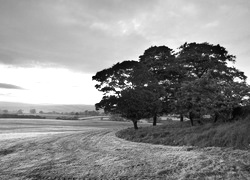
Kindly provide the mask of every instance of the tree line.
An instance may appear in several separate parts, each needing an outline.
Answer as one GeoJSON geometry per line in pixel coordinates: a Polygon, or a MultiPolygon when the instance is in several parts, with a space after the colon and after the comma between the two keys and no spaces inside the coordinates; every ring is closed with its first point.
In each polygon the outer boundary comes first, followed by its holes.
{"type": "Polygon", "coordinates": [[[235,109],[249,104],[249,86],[246,82],[247,78],[244,73],[233,66],[236,60],[236,56],[230,54],[223,46],[206,43],[194,43],[186,43],[180,46],[176,51],[166,46],[153,46],[145,50],[143,55],[139,56],[139,61],[131,60],[127,60],[119,62],[111,67],[98,72],[91,79],[96,81],[95,88],[103,93],[102,100],[94,105],[97,110],[102,109],[106,112],[118,114],[128,119],[132,120],[135,129],[138,129],[137,121],[143,118],[149,118],[153,117],[153,125],[157,125],[157,116],[164,114],[179,114],[182,121],[184,116],[189,117],[192,127],[194,124],[194,119],[197,119],[200,124],[204,115],[211,115],[215,122],[220,118],[224,120],[231,118],[235,109]]]}
{"type": "MultiPolygon", "coordinates": [[[[53,114],[70,115],[74,115],[78,116],[76,115],[92,116],[98,116],[103,115],[103,112],[100,112],[92,110],[88,110],[77,112],[61,112],[53,111],[45,112],[41,110],[39,112],[35,109],[30,109],[29,112],[31,114],[53,114]]],[[[25,110],[20,109],[16,111],[3,110],[0,109],[0,114],[25,114],[24,111],[25,110]]]]}

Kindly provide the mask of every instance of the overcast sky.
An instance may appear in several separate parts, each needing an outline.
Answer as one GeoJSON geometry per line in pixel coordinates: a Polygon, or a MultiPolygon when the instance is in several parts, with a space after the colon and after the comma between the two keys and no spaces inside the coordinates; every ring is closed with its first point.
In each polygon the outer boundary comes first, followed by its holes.
{"type": "Polygon", "coordinates": [[[249,21],[250,15],[250,0],[143,0],[0,0],[0,101],[11,101],[35,103],[92,104],[98,103],[102,96],[95,88],[91,78],[96,72],[109,67],[118,62],[130,59],[137,60],[144,50],[153,45],[165,45],[171,48],[175,49],[186,42],[207,42],[224,46],[229,52],[237,57],[235,66],[246,73],[250,78],[250,44],[250,25],[249,21]]]}

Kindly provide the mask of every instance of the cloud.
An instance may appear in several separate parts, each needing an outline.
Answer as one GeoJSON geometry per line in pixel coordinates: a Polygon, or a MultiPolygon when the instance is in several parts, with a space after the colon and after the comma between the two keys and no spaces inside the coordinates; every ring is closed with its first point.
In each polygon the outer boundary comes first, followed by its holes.
{"type": "Polygon", "coordinates": [[[0,88],[7,89],[16,89],[23,90],[23,88],[15,85],[3,83],[0,83],[0,88]]]}
{"type": "Polygon", "coordinates": [[[218,26],[219,25],[219,21],[212,21],[214,22],[209,22],[202,27],[204,28],[213,28],[218,26]]]}
{"type": "Polygon", "coordinates": [[[92,72],[102,68],[103,64],[113,64],[114,61],[119,61],[127,55],[138,53],[132,45],[135,44],[141,49],[146,42],[146,39],[133,29],[133,25],[130,21],[133,17],[150,8],[153,3],[138,1],[130,3],[124,3],[124,1],[95,1],[41,1],[37,2],[31,1],[17,1],[0,1],[0,22],[1,26],[0,33],[0,62],[4,64],[10,64],[20,66],[30,66],[40,64],[51,66],[62,67],[92,72]]]}
{"type": "Polygon", "coordinates": [[[147,0],[135,0],[131,1],[117,0],[77,0],[73,1],[67,0],[51,0],[35,1],[29,0],[25,1],[13,0],[8,1],[0,0],[0,63],[5,64],[25,67],[36,66],[61,67],[88,73],[92,73],[110,66],[119,61],[130,59],[137,59],[146,49],[152,45],[166,45],[172,48],[176,48],[186,41],[191,42],[202,42],[206,41],[216,44],[221,43],[229,46],[233,49],[242,49],[231,41],[231,39],[236,39],[249,34],[248,18],[250,14],[249,9],[250,3],[241,1],[219,1],[213,0],[209,1],[193,0],[188,1],[180,0],[173,1],[167,0],[159,0],[155,1],[147,0]]]}

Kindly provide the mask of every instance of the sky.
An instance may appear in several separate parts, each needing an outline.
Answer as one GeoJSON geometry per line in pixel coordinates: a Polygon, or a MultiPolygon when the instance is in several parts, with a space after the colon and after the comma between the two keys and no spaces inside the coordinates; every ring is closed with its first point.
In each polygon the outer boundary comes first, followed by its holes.
{"type": "Polygon", "coordinates": [[[97,72],[124,60],[138,60],[139,56],[143,54],[145,50],[151,46],[157,46],[166,45],[174,50],[186,42],[208,42],[212,44],[219,44],[227,49],[230,54],[236,55],[236,62],[234,66],[250,77],[250,25],[249,21],[250,13],[250,0],[143,0],[24,0],[0,0],[0,101],[4,101],[42,104],[95,104],[101,100],[102,94],[94,88],[95,82],[92,81],[92,77],[97,72]]]}

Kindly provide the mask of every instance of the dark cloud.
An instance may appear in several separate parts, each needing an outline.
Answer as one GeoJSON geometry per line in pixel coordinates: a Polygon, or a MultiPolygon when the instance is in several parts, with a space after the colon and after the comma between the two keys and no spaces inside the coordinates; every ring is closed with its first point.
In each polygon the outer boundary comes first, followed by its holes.
{"type": "Polygon", "coordinates": [[[120,61],[132,56],[137,58],[139,50],[144,48],[148,41],[131,27],[127,27],[133,17],[148,9],[155,3],[144,2],[136,0],[131,3],[124,3],[124,1],[95,1],[17,1],[11,0],[9,1],[0,1],[0,21],[1,25],[0,34],[0,62],[19,66],[28,66],[40,64],[59,67],[63,67],[80,70],[84,72],[93,72],[117,61],[120,61]],[[133,47],[137,44],[137,48],[133,47]]]}
{"type": "MultiPolygon", "coordinates": [[[[17,66],[30,66],[34,65],[59,67],[63,67],[84,72],[92,73],[125,59],[136,59],[143,53],[145,49],[152,45],[165,45],[175,48],[186,41],[193,42],[193,41],[202,42],[207,41],[215,44],[219,43],[231,49],[236,52],[243,48],[248,52],[250,47],[243,47],[235,42],[242,37],[247,37],[250,33],[248,20],[250,3],[246,1],[231,1],[225,0],[219,1],[213,0],[209,1],[193,0],[188,1],[180,0],[173,1],[167,0],[159,0],[155,1],[147,0],[133,0],[129,1],[119,0],[56,0],[52,1],[48,0],[39,1],[25,0],[27,1],[13,0],[0,0],[0,63],[9,64],[17,66]]],[[[243,40],[245,45],[250,43],[249,38],[243,40]]],[[[245,56],[238,56],[245,58],[245,56]]]]}
{"type": "Polygon", "coordinates": [[[15,85],[3,83],[0,83],[0,88],[7,89],[16,89],[23,90],[23,88],[15,85]]]}

